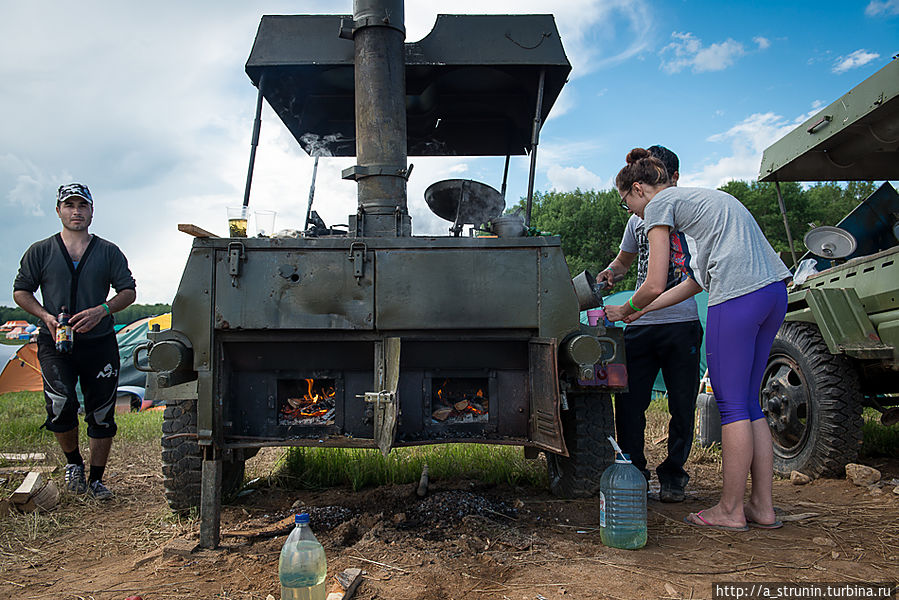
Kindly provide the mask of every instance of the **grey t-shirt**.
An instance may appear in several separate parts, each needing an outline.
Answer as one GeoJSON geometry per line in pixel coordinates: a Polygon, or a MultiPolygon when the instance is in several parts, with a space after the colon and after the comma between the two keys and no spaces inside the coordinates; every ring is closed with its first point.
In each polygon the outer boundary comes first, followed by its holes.
{"type": "MultiPolygon", "coordinates": [[[[100,305],[106,301],[111,286],[118,292],[136,287],[124,255],[115,244],[94,235],[77,267],[73,265],[58,233],[57,234],[29,246],[22,259],[19,270],[14,282],[14,290],[23,290],[33,293],[40,288],[42,303],[45,309],[53,315],[58,315],[62,306],[66,306],[72,315],[88,308],[100,305]],[[74,300],[72,296],[72,280],[78,274],[74,300]]],[[[114,318],[108,314],[89,332],[75,334],[84,339],[95,338],[113,333],[114,318]]],[[[46,325],[41,323],[41,333],[48,334],[46,325]]]]}
{"type": "Polygon", "coordinates": [[[708,305],[712,306],[762,288],[771,283],[789,278],[791,274],[768,242],[752,215],[736,198],[722,191],[702,188],[669,187],[661,191],[649,202],[644,210],[645,229],[649,232],[654,226],[664,225],[690,236],[695,241],[696,251],[688,260],[698,283],[709,292],[708,305]]]}
{"type": "MultiPolygon", "coordinates": [[[[637,255],[637,289],[645,281],[648,269],[649,246],[643,219],[633,214],[627,222],[620,247],[622,251],[637,255]]],[[[636,326],[693,321],[699,319],[696,300],[692,297],[678,304],[648,313],[628,326],[636,326]]],[[[688,254],[686,242],[678,231],[670,236],[670,254],[667,289],[673,287],[689,276],[685,263],[688,254]]]]}

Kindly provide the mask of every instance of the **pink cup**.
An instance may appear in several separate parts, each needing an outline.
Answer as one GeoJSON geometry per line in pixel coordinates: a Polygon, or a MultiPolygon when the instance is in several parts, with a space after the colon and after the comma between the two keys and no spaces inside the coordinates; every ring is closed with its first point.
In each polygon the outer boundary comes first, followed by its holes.
{"type": "Polygon", "coordinates": [[[587,310],[587,317],[589,326],[596,326],[604,320],[605,314],[604,309],[591,309],[587,310]]]}

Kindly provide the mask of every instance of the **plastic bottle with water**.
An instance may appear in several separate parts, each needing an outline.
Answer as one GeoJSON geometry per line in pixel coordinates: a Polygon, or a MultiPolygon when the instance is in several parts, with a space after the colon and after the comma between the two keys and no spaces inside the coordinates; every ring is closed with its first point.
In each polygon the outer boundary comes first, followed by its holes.
{"type": "Polygon", "coordinates": [[[289,535],[282,548],[279,561],[279,576],[282,600],[325,600],[327,567],[324,549],[312,532],[309,526],[310,518],[308,512],[295,515],[295,528],[289,535]]]}
{"type": "Polygon", "coordinates": [[[616,451],[616,461],[603,472],[600,481],[600,534],[602,543],[607,546],[624,549],[638,549],[643,547],[647,540],[647,483],[644,476],[622,452],[614,439],[610,435],[609,439],[616,451]]]}

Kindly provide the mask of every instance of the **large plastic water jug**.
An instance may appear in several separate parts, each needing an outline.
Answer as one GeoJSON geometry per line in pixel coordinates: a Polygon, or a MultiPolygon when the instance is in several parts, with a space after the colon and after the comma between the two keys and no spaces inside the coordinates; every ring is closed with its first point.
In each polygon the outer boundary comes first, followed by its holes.
{"type": "Polygon", "coordinates": [[[604,471],[600,480],[600,535],[602,543],[607,546],[624,549],[638,549],[643,547],[647,540],[647,483],[643,474],[622,453],[613,438],[609,438],[616,450],[616,461],[604,471]]]}
{"type": "Polygon", "coordinates": [[[312,532],[309,526],[310,517],[306,512],[295,516],[295,528],[290,534],[282,547],[279,562],[279,576],[282,600],[325,600],[327,567],[324,549],[312,532]]]}

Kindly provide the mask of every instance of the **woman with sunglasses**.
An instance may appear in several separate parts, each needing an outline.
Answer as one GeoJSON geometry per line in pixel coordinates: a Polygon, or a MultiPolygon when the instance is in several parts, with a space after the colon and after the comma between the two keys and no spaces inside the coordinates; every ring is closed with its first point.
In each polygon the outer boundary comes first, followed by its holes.
{"type": "Polygon", "coordinates": [[[609,319],[631,322],[652,311],[676,304],[706,288],[709,293],[707,325],[707,364],[721,415],[722,431],[723,483],[721,498],[716,506],[686,516],[685,521],[696,526],[745,531],[748,525],[765,528],[781,527],[773,511],[773,450],[769,427],[759,405],[759,388],[771,346],[786,313],[786,280],[791,276],[747,209],[733,196],[714,189],[673,187],[663,164],[646,150],[638,147],[627,155],[627,164],[616,177],[616,186],[628,209],[644,219],[649,245],[649,262],[647,278],[627,304],[605,308],[609,319]],[[669,253],[669,231],[678,230],[695,240],[695,254],[689,257],[690,278],[666,291],[669,253]],[[748,475],[753,481],[749,500],[743,504],[748,475]]]}

